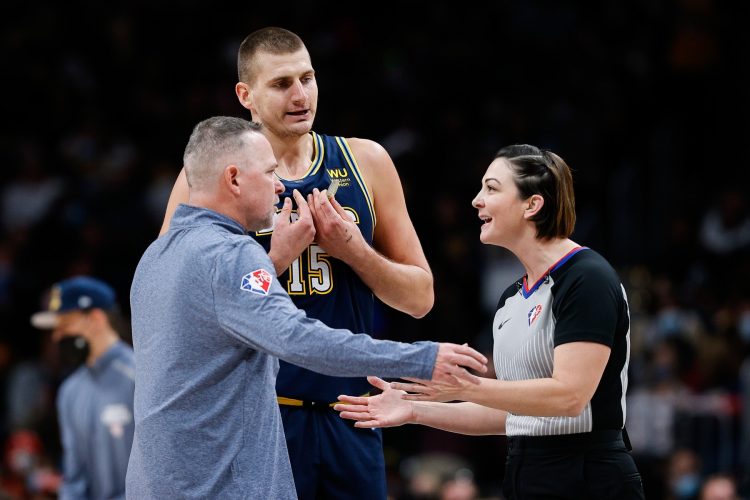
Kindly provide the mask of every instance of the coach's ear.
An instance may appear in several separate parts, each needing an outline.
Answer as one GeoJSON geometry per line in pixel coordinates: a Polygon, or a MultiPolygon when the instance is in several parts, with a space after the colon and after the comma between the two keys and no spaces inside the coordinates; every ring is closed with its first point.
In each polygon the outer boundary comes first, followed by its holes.
{"type": "Polygon", "coordinates": [[[238,180],[239,168],[235,164],[231,164],[224,168],[222,179],[224,184],[231,193],[236,196],[239,196],[241,192],[238,180]]]}
{"type": "Polygon", "coordinates": [[[238,82],[235,86],[235,91],[239,101],[241,105],[252,112],[253,112],[252,99],[251,100],[252,93],[249,87],[246,83],[242,82],[238,82]]]}

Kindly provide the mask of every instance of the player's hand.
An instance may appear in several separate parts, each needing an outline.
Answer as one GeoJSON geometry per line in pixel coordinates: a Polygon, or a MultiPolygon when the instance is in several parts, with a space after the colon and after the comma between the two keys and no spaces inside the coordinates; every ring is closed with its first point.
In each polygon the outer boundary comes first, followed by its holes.
{"type": "Polygon", "coordinates": [[[288,196],[285,200],[281,211],[276,218],[271,239],[269,254],[278,275],[282,274],[301,253],[313,242],[316,232],[314,222],[308,205],[301,193],[295,189],[292,194],[297,205],[298,220],[291,222],[292,200],[288,196]]]}
{"type": "Polygon", "coordinates": [[[339,411],[342,418],[355,420],[355,427],[365,428],[388,427],[398,426],[414,421],[414,404],[401,398],[406,394],[402,391],[393,389],[389,383],[379,378],[370,376],[368,380],[372,385],[382,390],[382,393],[375,396],[365,397],[357,397],[342,395],[338,398],[341,403],[334,405],[334,410],[339,411]]]}
{"type": "Polygon", "coordinates": [[[487,358],[477,351],[465,344],[461,345],[450,343],[440,343],[438,352],[431,380],[435,382],[440,382],[448,385],[455,386],[459,380],[475,384],[480,384],[480,378],[468,371],[470,369],[482,373],[487,372],[487,358]]]}
{"type": "Polygon", "coordinates": [[[316,230],[316,241],[325,251],[329,255],[345,262],[355,250],[367,245],[357,225],[335,199],[327,197],[327,190],[321,191],[314,189],[312,194],[308,195],[308,202],[316,230]]]}

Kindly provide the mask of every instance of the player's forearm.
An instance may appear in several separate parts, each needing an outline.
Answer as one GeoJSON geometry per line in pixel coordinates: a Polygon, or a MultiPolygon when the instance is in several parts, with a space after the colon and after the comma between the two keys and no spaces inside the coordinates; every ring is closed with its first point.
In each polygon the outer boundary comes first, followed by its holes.
{"type": "Polygon", "coordinates": [[[506,411],[481,406],[470,402],[450,403],[414,402],[414,417],[411,423],[419,424],[443,430],[466,435],[492,435],[505,434],[506,411]]]}
{"type": "Polygon", "coordinates": [[[415,265],[398,263],[388,259],[369,246],[353,254],[347,263],[382,302],[393,308],[417,318],[421,318],[430,311],[434,303],[433,277],[430,271],[415,265]]]}
{"type": "Polygon", "coordinates": [[[159,233],[160,236],[166,233],[169,228],[172,216],[177,207],[181,203],[187,203],[189,198],[189,189],[186,176],[183,168],[179,174],[176,180],[169,198],[162,226],[159,233]]]}

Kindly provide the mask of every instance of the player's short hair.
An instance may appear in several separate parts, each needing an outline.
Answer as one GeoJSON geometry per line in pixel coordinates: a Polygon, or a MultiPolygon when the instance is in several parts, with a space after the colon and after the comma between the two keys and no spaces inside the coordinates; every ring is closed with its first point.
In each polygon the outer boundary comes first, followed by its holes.
{"type": "Polygon", "coordinates": [[[244,145],[244,134],[248,132],[256,132],[260,133],[261,125],[238,117],[216,116],[199,122],[193,129],[183,156],[183,163],[188,184],[191,188],[196,187],[201,188],[206,180],[210,179],[221,169],[226,166],[225,161],[227,156],[231,156],[244,145]]]}
{"type": "Polygon", "coordinates": [[[255,55],[259,52],[265,52],[273,54],[287,54],[296,52],[301,49],[306,48],[301,38],[294,33],[285,29],[277,27],[267,27],[255,31],[248,35],[242,42],[238,51],[237,66],[239,81],[246,83],[252,83],[252,79],[255,77],[253,65],[255,55]]]}
{"type": "Polygon", "coordinates": [[[567,238],[572,234],[576,221],[574,192],[571,171],[565,161],[553,152],[525,144],[506,146],[497,152],[496,157],[507,160],[513,174],[513,179],[523,200],[535,194],[542,196],[545,202],[539,212],[531,219],[536,225],[538,239],[567,238]]]}

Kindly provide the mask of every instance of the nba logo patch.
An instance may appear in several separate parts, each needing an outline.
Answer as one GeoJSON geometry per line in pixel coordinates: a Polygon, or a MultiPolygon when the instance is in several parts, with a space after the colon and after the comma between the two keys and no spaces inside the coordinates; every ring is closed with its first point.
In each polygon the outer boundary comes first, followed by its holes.
{"type": "Polygon", "coordinates": [[[251,292],[263,295],[267,295],[269,292],[272,280],[272,275],[266,270],[261,268],[245,275],[242,278],[241,289],[245,291],[251,292]]]}
{"type": "Polygon", "coordinates": [[[537,305],[529,311],[528,316],[528,323],[530,327],[538,317],[540,314],[542,310],[542,306],[541,305],[537,305]]]}

